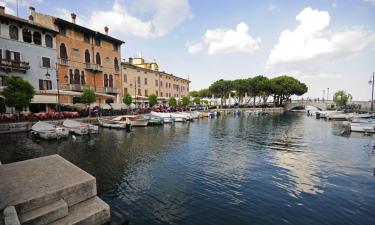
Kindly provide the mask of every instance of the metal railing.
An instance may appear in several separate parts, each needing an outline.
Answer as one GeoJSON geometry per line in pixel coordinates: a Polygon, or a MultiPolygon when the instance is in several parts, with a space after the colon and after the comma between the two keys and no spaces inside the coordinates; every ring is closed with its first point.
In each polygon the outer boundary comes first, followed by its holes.
{"type": "Polygon", "coordinates": [[[60,84],[59,87],[62,90],[77,91],[82,91],[84,89],[85,85],[79,84],[60,84]]]}
{"type": "Polygon", "coordinates": [[[7,70],[16,71],[20,71],[25,72],[30,69],[30,67],[29,62],[21,61],[17,60],[1,59],[0,60],[0,68],[7,70]]]}
{"type": "Polygon", "coordinates": [[[102,71],[102,66],[98,64],[85,63],[85,67],[87,70],[98,71],[102,71]]]}

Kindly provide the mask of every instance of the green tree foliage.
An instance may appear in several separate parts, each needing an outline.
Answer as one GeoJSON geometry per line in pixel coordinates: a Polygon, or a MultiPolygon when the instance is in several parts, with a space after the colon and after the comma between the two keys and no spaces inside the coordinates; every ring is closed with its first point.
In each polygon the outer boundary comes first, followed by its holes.
{"type": "Polygon", "coordinates": [[[292,77],[284,75],[282,76],[276,77],[270,80],[270,90],[274,97],[274,101],[277,106],[280,106],[293,95],[297,95],[298,96],[302,95],[307,92],[308,88],[307,88],[306,84],[302,83],[296,79],[292,77]]]}
{"type": "Polygon", "coordinates": [[[185,96],[182,98],[182,102],[183,106],[187,107],[190,103],[190,101],[189,97],[185,96]]]}
{"type": "Polygon", "coordinates": [[[23,109],[22,108],[30,105],[33,98],[35,94],[34,87],[27,81],[20,77],[16,77],[14,76],[8,77],[8,75],[5,79],[6,87],[3,91],[2,95],[5,97],[5,104],[10,107],[16,107],[14,108],[18,111],[23,109]]]}
{"type": "Polygon", "coordinates": [[[148,96],[149,103],[150,107],[152,107],[156,105],[158,101],[157,100],[157,96],[154,94],[152,94],[148,96]]]}
{"type": "Polygon", "coordinates": [[[132,103],[132,98],[130,94],[128,93],[126,93],[123,97],[123,99],[122,100],[125,105],[130,106],[132,103]]]}
{"type": "Polygon", "coordinates": [[[232,80],[233,89],[235,90],[236,94],[236,95],[239,99],[239,104],[242,104],[243,102],[243,97],[244,99],[246,92],[247,94],[249,84],[249,80],[247,79],[238,79],[233,81],[232,80]]]}
{"type": "Polygon", "coordinates": [[[177,101],[175,97],[170,97],[168,102],[169,106],[169,107],[173,108],[177,107],[177,101]]]}
{"type": "Polygon", "coordinates": [[[210,89],[202,89],[198,91],[198,97],[203,98],[211,97],[212,94],[211,93],[209,90],[210,89]]]}
{"type": "Polygon", "coordinates": [[[214,83],[210,85],[209,90],[209,91],[217,97],[221,98],[222,99],[222,103],[226,104],[226,99],[233,90],[233,85],[232,81],[228,80],[224,80],[222,79],[220,80],[214,82],[214,83]]]}
{"type": "Polygon", "coordinates": [[[191,91],[189,94],[189,96],[194,97],[198,97],[199,95],[198,91],[191,91]]]}
{"type": "Polygon", "coordinates": [[[83,90],[82,97],[81,95],[80,102],[84,104],[89,105],[95,102],[96,100],[96,96],[95,91],[88,87],[85,87],[83,90]]]}
{"type": "Polygon", "coordinates": [[[342,90],[338,90],[340,91],[335,92],[333,99],[333,100],[335,103],[337,107],[344,106],[347,104],[351,96],[351,95],[346,92],[342,90]]]}
{"type": "Polygon", "coordinates": [[[201,101],[202,100],[198,97],[195,97],[193,101],[196,105],[200,105],[201,101]]]}

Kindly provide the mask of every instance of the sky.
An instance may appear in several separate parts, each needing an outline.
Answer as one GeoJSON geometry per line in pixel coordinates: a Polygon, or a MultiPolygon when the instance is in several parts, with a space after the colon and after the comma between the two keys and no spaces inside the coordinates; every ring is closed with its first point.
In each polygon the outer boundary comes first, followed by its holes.
{"type": "MultiPolygon", "coordinates": [[[[295,77],[308,85],[309,91],[303,97],[318,98],[327,97],[327,91],[329,87],[329,99],[336,90],[344,90],[351,94],[355,100],[368,101],[371,97],[371,87],[368,82],[375,71],[375,0],[298,0],[261,1],[239,0],[226,1],[208,0],[84,0],[77,1],[58,0],[19,0],[19,16],[26,18],[28,14],[28,7],[32,5],[40,12],[70,20],[70,12],[77,13],[77,23],[102,32],[105,25],[109,27],[109,34],[126,42],[122,47],[122,58],[127,60],[131,57],[142,55],[148,61],[156,60],[161,70],[191,80],[191,91],[206,88],[216,80],[246,78],[258,75],[264,75],[270,78],[284,74],[295,77]]],[[[16,14],[16,0],[0,0],[0,5],[5,6],[8,13],[16,14]]]]}

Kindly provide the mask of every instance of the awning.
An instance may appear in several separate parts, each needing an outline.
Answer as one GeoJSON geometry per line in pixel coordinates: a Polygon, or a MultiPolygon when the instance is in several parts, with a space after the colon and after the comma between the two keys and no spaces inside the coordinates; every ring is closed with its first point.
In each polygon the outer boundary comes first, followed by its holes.
{"type": "Polygon", "coordinates": [[[32,99],[31,103],[36,104],[55,104],[57,103],[57,99],[56,96],[48,95],[34,95],[33,99],[32,99]]]}
{"type": "MultiPolygon", "coordinates": [[[[61,96],[74,96],[78,97],[82,95],[82,92],[69,91],[61,90],[59,92],[60,97],[61,96]]],[[[57,94],[57,90],[41,90],[37,92],[37,93],[41,95],[51,95],[56,96],[57,94]]],[[[96,96],[103,99],[113,99],[117,97],[112,95],[101,93],[95,92],[96,96]]]]}

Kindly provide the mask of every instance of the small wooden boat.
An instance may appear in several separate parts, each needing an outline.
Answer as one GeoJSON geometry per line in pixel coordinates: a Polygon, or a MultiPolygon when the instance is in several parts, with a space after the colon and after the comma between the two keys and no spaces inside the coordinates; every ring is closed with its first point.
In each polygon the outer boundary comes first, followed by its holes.
{"type": "Polygon", "coordinates": [[[121,123],[128,123],[130,120],[131,125],[134,127],[142,127],[147,126],[148,122],[148,120],[142,116],[138,115],[127,115],[123,116],[119,116],[111,120],[121,123]]]}
{"type": "Polygon", "coordinates": [[[74,120],[70,120],[68,119],[63,122],[63,126],[67,128],[72,133],[79,135],[92,134],[99,133],[99,128],[98,126],[86,123],[79,122],[74,120]]]}
{"type": "Polygon", "coordinates": [[[65,138],[69,136],[69,130],[63,127],[62,127],[52,124],[45,122],[39,121],[32,126],[31,130],[31,134],[42,139],[48,140],[65,138]]]}
{"type": "Polygon", "coordinates": [[[120,123],[116,121],[110,120],[108,119],[98,118],[98,123],[99,121],[100,126],[107,128],[122,129],[126,129],[130,131],[131,127],[131,124],[129,120],[127,123],[120,123]]]}

